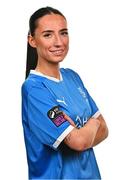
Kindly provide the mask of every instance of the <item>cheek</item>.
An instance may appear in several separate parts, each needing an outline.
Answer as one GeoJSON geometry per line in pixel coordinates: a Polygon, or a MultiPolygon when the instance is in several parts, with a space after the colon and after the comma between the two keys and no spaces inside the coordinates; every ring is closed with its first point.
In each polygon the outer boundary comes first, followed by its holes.
{"type": "Polygon", "coordinates": [[[67,48],[69,45],[69,39],[65,39],[63,43],[67,48]]]}
{"type": "Polygon", "coordinates": [[[37,44],[37,48],[41,51],[45,51],[50,47],[50,43],[45,41],[39,41],[37,44]]]}
{"type": "Polygon", "coordinates": [[[37,47],[39,47],[43,48],[48,47],[49,43],[50,42],[46,40],[41,37],[40,37],[36,39],[36,43],[37,47]]]}

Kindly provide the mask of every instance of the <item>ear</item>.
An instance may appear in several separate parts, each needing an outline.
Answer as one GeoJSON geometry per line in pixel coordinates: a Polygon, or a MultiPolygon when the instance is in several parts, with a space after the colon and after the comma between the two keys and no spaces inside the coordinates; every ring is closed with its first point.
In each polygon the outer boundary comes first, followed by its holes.
{"type": "Polygon", "coordinates": [[[33,37],[30,35],[28,35],[28,43],[29,43],[31,47],[36,48],[36,43],[34,37],[33,37]]]}

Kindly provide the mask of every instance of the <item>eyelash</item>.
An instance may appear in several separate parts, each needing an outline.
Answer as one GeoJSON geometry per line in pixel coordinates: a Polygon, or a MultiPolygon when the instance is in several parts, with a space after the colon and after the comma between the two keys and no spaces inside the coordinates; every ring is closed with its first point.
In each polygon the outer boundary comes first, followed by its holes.
{"type": "Polygon", "coordinates": [[[68,32],[61,32],[61,35],[68,35],[68,32]]]}
{"type": "MultiPolygon", "coordinates": [[[[49,34],[44,34],[44,37],[47,38],[48,38],[52,36],[52,34],[48,33],[49,34]]],[[[67,36],[68,34],[68,32],[61,32],[61,35],[67,36]]]]}
{"type": "Polygon", "coordinates": [[[52,35],[50,34],[44,34],[44,37],[48,37],[52,35]]]}

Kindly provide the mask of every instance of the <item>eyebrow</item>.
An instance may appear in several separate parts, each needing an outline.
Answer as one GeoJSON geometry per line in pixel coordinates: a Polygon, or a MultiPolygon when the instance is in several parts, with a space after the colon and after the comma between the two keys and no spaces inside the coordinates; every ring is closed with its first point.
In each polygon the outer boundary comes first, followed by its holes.
{"type": "MultiPolygon", "coordinates": [[[[51,30],[46,30],[41,33],[53,33],[55,31],[51,30]]],[[[66,28],[63,29],[61,29],[60,32],[67,31],[69,30],[66,28]]]]}

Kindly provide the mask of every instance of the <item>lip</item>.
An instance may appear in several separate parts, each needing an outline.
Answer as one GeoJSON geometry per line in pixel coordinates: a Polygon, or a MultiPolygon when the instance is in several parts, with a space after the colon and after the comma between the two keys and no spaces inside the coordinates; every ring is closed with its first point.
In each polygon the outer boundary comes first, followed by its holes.
{"type": "Polygon", "coordinates": [[[58,49],[56,50],[51,50],[50,52],[54,55],[59,56],[63,54],[64,52],[64,50],[62,49],[58,49]]]}

